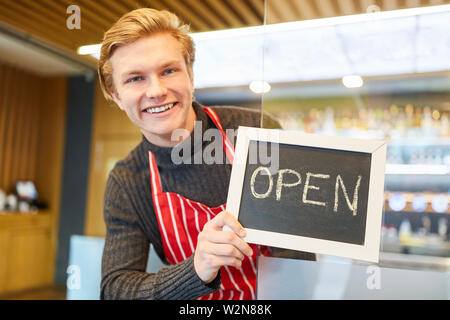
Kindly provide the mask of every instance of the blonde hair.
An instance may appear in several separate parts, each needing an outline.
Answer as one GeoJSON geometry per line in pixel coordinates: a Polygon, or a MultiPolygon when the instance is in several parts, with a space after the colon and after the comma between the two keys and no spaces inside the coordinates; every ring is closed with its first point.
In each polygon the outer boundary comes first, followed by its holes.
{"type": "Polygon", "coordinates": [[[142,8],[131,11],[120,18],[109,30],[105,32],[101,48],[100,57],[97,70],[102,91],[107,100],[113,101],[112,93],[116,93],[112,75],[113,71],[110,59],[116,49],[120,47],[134,42],[143,37],[152,35],[157,33],[166,32],[172,35],[180,44],[182,48],[182,52],[191,80],[193,75],[193,65],[195,58],[195,49],[193,40],[188,34],[189,30],[189,26],[182,23],[178,17],[174,14],[165,10],[161,11],[149,8],[142,8]]]}

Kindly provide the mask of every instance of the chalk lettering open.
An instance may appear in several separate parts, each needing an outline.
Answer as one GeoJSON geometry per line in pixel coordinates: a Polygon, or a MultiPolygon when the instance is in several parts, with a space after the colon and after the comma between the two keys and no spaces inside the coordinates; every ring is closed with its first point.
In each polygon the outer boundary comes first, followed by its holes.
{"type": "MultiPolygon", "coordinates": [[[[253,171],[250,181],[250,189],[253,196],[257,199],[263,199],[269,197],[272,192],[274,184],[274,179],[268,167],[260,166],[253,171]],[[256,192],[255,183],[258,176],[264,176],[267,181],[267,188],[264,193],[256,192]]],[[[347,188],[342,177],[338,174],[332,181],[331,187],[334,187],[334,200],[333,211],[337,213],[339,205],[339,195],[343,194],[346,203],[353,216],[357,216],[358,200],[358,193],[361,183],[362,176],[358,175],[351,201],[347,189],[347,188]],[[342,189],[342,193],[338,191],[342,189]]],[[[276,180],[275,195],[277,201],[281,201],[282,192],[283,188],[291,188],[300,185],[302,182],[301,174],[293,169],[282,169],[278,171],[278,176],[276,180]],[[294,175],[297,181],[288,183],[284,179],[286,175],[294,175]]],[[[330,175],[326,174],[306,172],[306,177],[301,196],[301,202],[306,204],[327,207],[328,203],[321,201],[317,201],[307,197],[309,190],[315,190],[320,191],[320,187],[313,185],[312,179],[331,179],[330,175]]]]}

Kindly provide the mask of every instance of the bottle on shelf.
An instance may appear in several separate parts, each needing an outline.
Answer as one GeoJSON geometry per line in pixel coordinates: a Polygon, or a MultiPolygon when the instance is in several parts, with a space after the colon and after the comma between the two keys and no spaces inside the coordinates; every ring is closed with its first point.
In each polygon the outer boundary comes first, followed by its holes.
{"type": "Polygon", "coordinates": [[[441,137],[446,137],[450,136],[450,132],[449,117],[448,113],[444,113],[441,115],[440,122],[440,126],[439,124],[440,129],[440,133],[441,137]]]}
{"type": "Polygon", "coordinates": [[[411,236],[412,232],[411,224],[409,220],[408,219],[404,219],[401,223],[399,227],[399,234],[398,232],[400,242],[404,242],[409,240],[411,236]]]}

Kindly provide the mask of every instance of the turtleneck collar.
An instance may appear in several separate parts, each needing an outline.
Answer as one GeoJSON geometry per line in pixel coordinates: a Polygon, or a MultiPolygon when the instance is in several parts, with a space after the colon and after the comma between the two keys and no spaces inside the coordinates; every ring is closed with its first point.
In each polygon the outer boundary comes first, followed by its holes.
{"type": "Polygon", "coordinates": [[[189,136],[178,145],[174,147],[162,147],[151,143],[143,136],[143,147],[146,153],[150,151],[154,154],[158,167],[170,169],[173,168],[178,168],[184,164],[175,164],[172,160],[172,153],[174,148],[178,150],[191,150],[192,159],[190,163],[194,163],[194,151],[203,152],[204,143],[203,139],[205,131],[214,126],[200,104],[194,101],[193,101],[192,105],[197,118],[194,130],[189,136]],[[199,137],[201,139],[194,139],[194,135],[199,137]]]}

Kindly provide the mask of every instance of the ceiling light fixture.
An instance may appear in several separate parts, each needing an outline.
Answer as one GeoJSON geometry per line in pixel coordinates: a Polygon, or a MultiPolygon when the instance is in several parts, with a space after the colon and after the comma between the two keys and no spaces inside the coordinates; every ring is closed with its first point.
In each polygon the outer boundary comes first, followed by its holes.
{"type": "Polygon", "coordinates": [[[80,55],[91,55],[98,59],[99,59],[100,54],[101,44],[95,44],[91,45],[85,45],[78,48],[77,53],[80,55]]]}
{"type": "Polygon", "coordinates": [[[350,75],[342,77],[342,81],[343,85],[348,88],[358,88],[362,87],[364,82],[363,81],[362,77],[358,75],[350,75]]]}
{"type": "Polygon", "coordinates": [[[265,81],[261,80],[255,80],[250,83],[249,87],[251,91],[257,94],[260,94],[269,92],[271,89],[271,88],[270,84],[265,81]]]}

